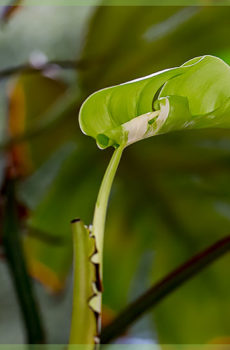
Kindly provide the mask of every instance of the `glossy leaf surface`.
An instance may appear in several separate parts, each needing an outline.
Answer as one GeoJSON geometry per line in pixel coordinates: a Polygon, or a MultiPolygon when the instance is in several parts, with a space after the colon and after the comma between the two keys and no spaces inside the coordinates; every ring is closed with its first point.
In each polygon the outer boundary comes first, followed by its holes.
{"type": "Polygon", "coordinates": [[[228,118],[230,105],[230,67],[218,58],[211,56],[204,56],[190,60],[180,67],[167,70],[117,86],[101,90],[90,96],[84,103],[80,111],[80,124],[82,131],[95,138],[99,147],[105,148],[111,145],[128,145],[144,138],[170,131],[192,128],[229,127],[230,123],[228,118]]]}

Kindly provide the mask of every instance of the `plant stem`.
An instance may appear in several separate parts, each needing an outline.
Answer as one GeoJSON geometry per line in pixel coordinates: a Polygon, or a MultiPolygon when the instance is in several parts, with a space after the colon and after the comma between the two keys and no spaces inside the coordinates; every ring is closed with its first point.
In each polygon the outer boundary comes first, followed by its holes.
{"type": "Polygon", "coordinates": [[[151,288],[135,301],[128,306],[115,320],[102,331],[101,340],[101,344],[106,344],[118,336],[123,332],[136,320],[144,313],[157,304],[168,295],[181,285],[187,281],[224,254],[230,250],[230,236],[227,236],[210,247],[192,258],[178,268],[173,271],[159,282],[151,288]]]}
{"type": "Polygon", "coordinates": [[[101,318],[102,290],[102,271],[103,243],[106,214],[110,192],[114,177],[119,164],[124,147],[120,146],[115,150],[107,168],[100,187],[96,202],[91,235],[87,230],[82,222],[78,218],[72,221],[74,244],[74,287],[73,296],[72,319],[69,350],[73,344],[88,344],[87,350],[94,348],[95,342],[95,338],[99,339],[101,326],[100,322],[101,318]],[[96,300],[96,304],[90,305],[93,299],[96,300]],[[95,285],[94,290],[91,286],[95,285]],[[99,266],[99,270],[95,269],[99,266]]]}
{"type": "Polygon", "coordinates": [[[103,250],[104,232],[105,222],[108,203],[110,193],[113,180],[121,158],[121,156],[125,146],[122,145],[115,149],[115,150],[108,166],[104,175],[98,195],[97,199],[94,213],[92,233],[96,239],[96,245],[98,252],[98,262],[100,265],[100,276],[102,280],[102,271],[103,273],[102,264],[103,250]]]}
{"type": "Polygon", "coordinates": [[[3,225],[3,240],[4,250],[7,261],[17,296],[25,326],[27,333],[27,340],[29,344],[43,344],[45,341],[45,336],[36,301],[34,296],[32,284],[29,276],[28,275],[19,233],[15,199],[14,192],[14,180],[9,180],[6,185],[5,198],[4,218],[3,225]]]}

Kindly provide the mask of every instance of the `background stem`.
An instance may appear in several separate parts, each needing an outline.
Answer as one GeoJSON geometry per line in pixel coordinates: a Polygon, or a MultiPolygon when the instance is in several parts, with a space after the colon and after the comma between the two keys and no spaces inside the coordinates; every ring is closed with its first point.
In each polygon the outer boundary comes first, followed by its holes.
{"type": "Polygon", "coordinates": [[[101,340],[101,344],[106,344],[121,334],[135,321],[144,313],[157,304],[168,295],[181,285],[200,272],[206,267],[224,254],[230,250],[230,236],[227,236],[210,247],[192,258],[178,268],[173,271],[158,283],[151,288],[135,301],[128,306],[115,320],[102,331],[101,340]]]}
{"type": "Polygon", "coordinates": [[[27,334],[27,342],[30,344],[41,344],[45,342],[45,336],[36,301],[34,296],[32,284],[29,276],[28,275],[25,261],[20,237],[19,232],[19,226],[14,191],[14,180],[10,180],[6,182],[5,195],[4,217],[3,222],[3,239],[4,251],[8,266],[11,274],[21,311],[27,334]]]}

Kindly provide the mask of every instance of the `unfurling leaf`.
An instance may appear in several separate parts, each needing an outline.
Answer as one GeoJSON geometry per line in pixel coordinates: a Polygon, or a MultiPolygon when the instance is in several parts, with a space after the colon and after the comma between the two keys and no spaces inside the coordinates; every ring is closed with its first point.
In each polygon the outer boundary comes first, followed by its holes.
{"type": "Polygon", "coordinates": [[[195,58],[176,68],[169,69],[123,84],[101,90],[91,95],[83,104],[80,111],[80,126],[84,133],[95,138],[99,147],[104,148],[111,146],[116,147],[120,145],[126,146],[142,139],[175,130],[219,127],[224,128],[230,127],[230,67],[219,58],[212,56],[203,56],[195,58]]]}

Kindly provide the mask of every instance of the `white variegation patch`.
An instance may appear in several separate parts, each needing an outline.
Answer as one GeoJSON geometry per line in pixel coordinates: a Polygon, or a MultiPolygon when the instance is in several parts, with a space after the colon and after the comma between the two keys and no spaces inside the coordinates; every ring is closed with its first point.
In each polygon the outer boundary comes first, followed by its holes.
{"type": "Polygon", "coordinates": [[[126,145],[127,146],[138,141],[155,135],[159,130],[165,122],[168,116],[169,110],[169,102],[167,98],[164,98],[164,103],[161,104],[160,110],[147,113],[139,116],[123,124],[122,126],[124,133],[127,133],[128,137],[126,145]],[[153,120],[154,119],[152,125],[148,123],[153,120]]]}

